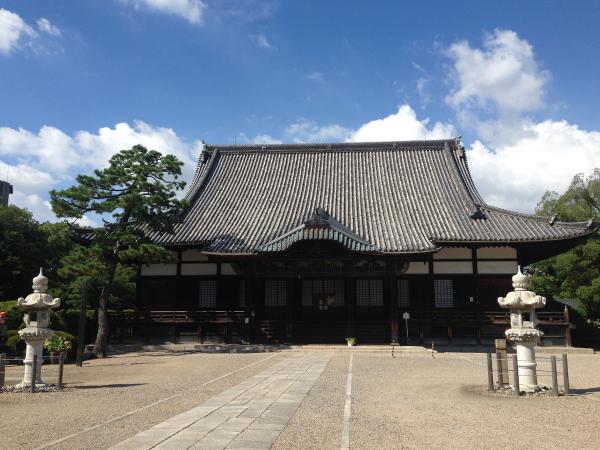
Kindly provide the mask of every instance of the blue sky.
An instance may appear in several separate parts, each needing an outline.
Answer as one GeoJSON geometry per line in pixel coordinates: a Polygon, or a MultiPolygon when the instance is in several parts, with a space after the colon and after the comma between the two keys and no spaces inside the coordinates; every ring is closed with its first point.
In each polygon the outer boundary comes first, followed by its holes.
{"type": "Polygon", "coordinates": [[[489,203],[530,212],[545,189],[565,189],[573,175],[600,167],[600,138],[597,108],[599,95],[600,2],[431,2],[166,0],[0,0],[0,178],[8,178],[17,190],[11,201],[32,210],[42,220],[53,219],[47,203],[47,190],[72,184],[74,175],[104,164],[112,152],[139,142],[184,158],[188,177],[202,139],[211,143],[284,142],[415,139],[462,135],[476,183],[489,203]]]}

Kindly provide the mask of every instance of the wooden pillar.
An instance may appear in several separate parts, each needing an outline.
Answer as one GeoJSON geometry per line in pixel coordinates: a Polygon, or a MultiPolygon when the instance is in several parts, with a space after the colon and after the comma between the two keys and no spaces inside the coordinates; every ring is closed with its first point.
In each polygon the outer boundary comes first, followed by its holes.
{"type": "Polygon", "coordinates": [[[355,337],[355,315],[356,293],[356,280],[352,277],[346,278],[345,300],[347,311],[347,337],[355,337]]]}
{"type": "Polygon", "coordinates": [[[255,326],[256,322],[255,318],[254,297],[254,286],[255,282],[253,277],[246,277],[244,285],[245,291],[244,302],[245,300],[245,328],[247,336],[246,339],[251,344],[255,336],[255,326]]]}
{"type": "Polygon", "coordinates": [[[397,282],[395,276],[389,276],[385,278],[388,289],[389,314],[391,333],[390,342],[394,344],[398,344],[398,313],[397,300],[398,296],[397,287],[397,282]]]}
{"type": "Polygon", "coordinates": [[[295,283],[295,279],[292,278],[287,280],[287,293],[286,320],[286,338],[289,342],[291,340],[293,332],[293,311],[295,303],[295,283]]]}

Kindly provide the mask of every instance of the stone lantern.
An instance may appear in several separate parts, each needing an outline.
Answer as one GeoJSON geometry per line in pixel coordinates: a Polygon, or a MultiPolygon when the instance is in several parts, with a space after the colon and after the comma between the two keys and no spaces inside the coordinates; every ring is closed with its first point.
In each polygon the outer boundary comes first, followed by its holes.
{"type": "Polygon", "coordinates": [[[508,341],[512,342],[516,349],[519,373],[519,384],[522,391],[536,391],[540,389],[537,382],[535,351],[535,346],[538,345],[543,333],[535,327],[538,322],[535,310],[544,307],[547,299],[528,290],[528,276],[521,273],[519,266],[517,274],[512,277],[512,283],[514,290],[508,293],[505,298],[498,298],[499,305],[504,308],[510,308],[510,329],[506,330],[505,334],[508,341]]]}
{"type": "Polygon", "coordinates": [[[49,312],[51,308],[57,308],[60,304],[60,299],[54,298],[47,293],[48,287],[48,279],[43,275],[42,268],[40,268],[40,274],[33,279],[33,293],[29,294],[26,298],[19,298],[18,303],[25,311],[24,318],[25,328],[19,331],[20,336],[26,342],[26,355],[24,361],[25,367],[23,381],[16,387],[27,387],[31,385],[34,375],[36,385],[44,385],[41,376],[41,371],[44,341],[55,333],[48,328],[49,322],[49,312]],[[36,374],[33,373],[33,363],[35,357],[37,359],[36,374]]]}

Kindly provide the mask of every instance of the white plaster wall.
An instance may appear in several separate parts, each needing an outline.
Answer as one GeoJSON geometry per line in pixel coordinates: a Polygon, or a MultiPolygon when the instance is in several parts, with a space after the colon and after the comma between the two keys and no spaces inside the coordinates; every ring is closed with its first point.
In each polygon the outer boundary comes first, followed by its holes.
{"type": "Polygon", "coordinates": [[[221,274],[224,275],[237,275],[237,273],[234,269],[232,265],[233,264],[226,263],[222,263],[221,266],[221,274]]]}
{"type": "Polygon", "coordinates": [[[459,248],[461,247],[454,248],[448,247],[450,248],[444,248],[438,252],[433,255],[433,259],[472,259],[472,254],[471,249],[467,248],[459,248]]]}
{"type": "Polygon", "coordinates": [[[181,275],[217,275],[217,265],[213,263],[187,263],[181,265],[181,275]]]}
{"type": "Polygon", "coordinates": [[[196,249],[190,249],[182,252],[182,261],[206,261],[208,260],[208,256],[201,253],[201,251],[196,249]]]}
{"type": "Polygon", "coordinates": [[[472,274],[472,262],[468,261],[434,261],[434,274],[472,274]]]}
{"type": "Polygon", "coordinates": [[[486,247],[477,249],[477,259],[517,259],[517,252],[515,248],[509,247],[486,247]]]}
{"type": "Polygon", "coordinates": [[[177,271],[177,264],[150,264],[146,265],[141,265],[141,276],[172,276],[176,275],[177,271]]]}
{"type": "Polygon", "coordinates": [[[427,262],[410,262],[407,271],[404,273],[409,274],[428,274],[429,272],[429,263],[427,262]]]}
{"type": "Polygon", "coordinates": [[[515,274],[517,271],[517,261],[478,261],[477,265],[479,274],[515,274]]]}

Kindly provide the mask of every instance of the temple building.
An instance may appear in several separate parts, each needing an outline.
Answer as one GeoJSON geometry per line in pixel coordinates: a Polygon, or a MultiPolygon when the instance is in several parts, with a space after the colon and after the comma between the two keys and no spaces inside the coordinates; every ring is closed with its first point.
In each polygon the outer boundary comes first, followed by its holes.
{"type": "MultiPolygon", "coordinates": [[[[137,284],[137,310],[135,316],[112,321],[115,337],[169,335],[176,339],[204,339],[218,335],[229,341],[324,342],[344,343],[345,337],[355,337],[359,343],[405,342],[407,333],[412,342],[480,342],[501,336],[508,325],[508,313],[500,309],[496,300],[511,289],[511,276],[522,266],[558,254],[584,241],[595,229],[594,223],[564,223],[552,218],[517,213],[488,205],[478,193],[470,174],[464,149],[458,139],[400,142],[272,145],[205,146],[186,197],[189,203],[175,227],[174,234],[153,235],[152,239],[176,251],[177,263],[140,266],[137,284]]],[[[569,319],[561,307],[540,313],[540,324],[548,342],[569,343],[569,319]]]]}

